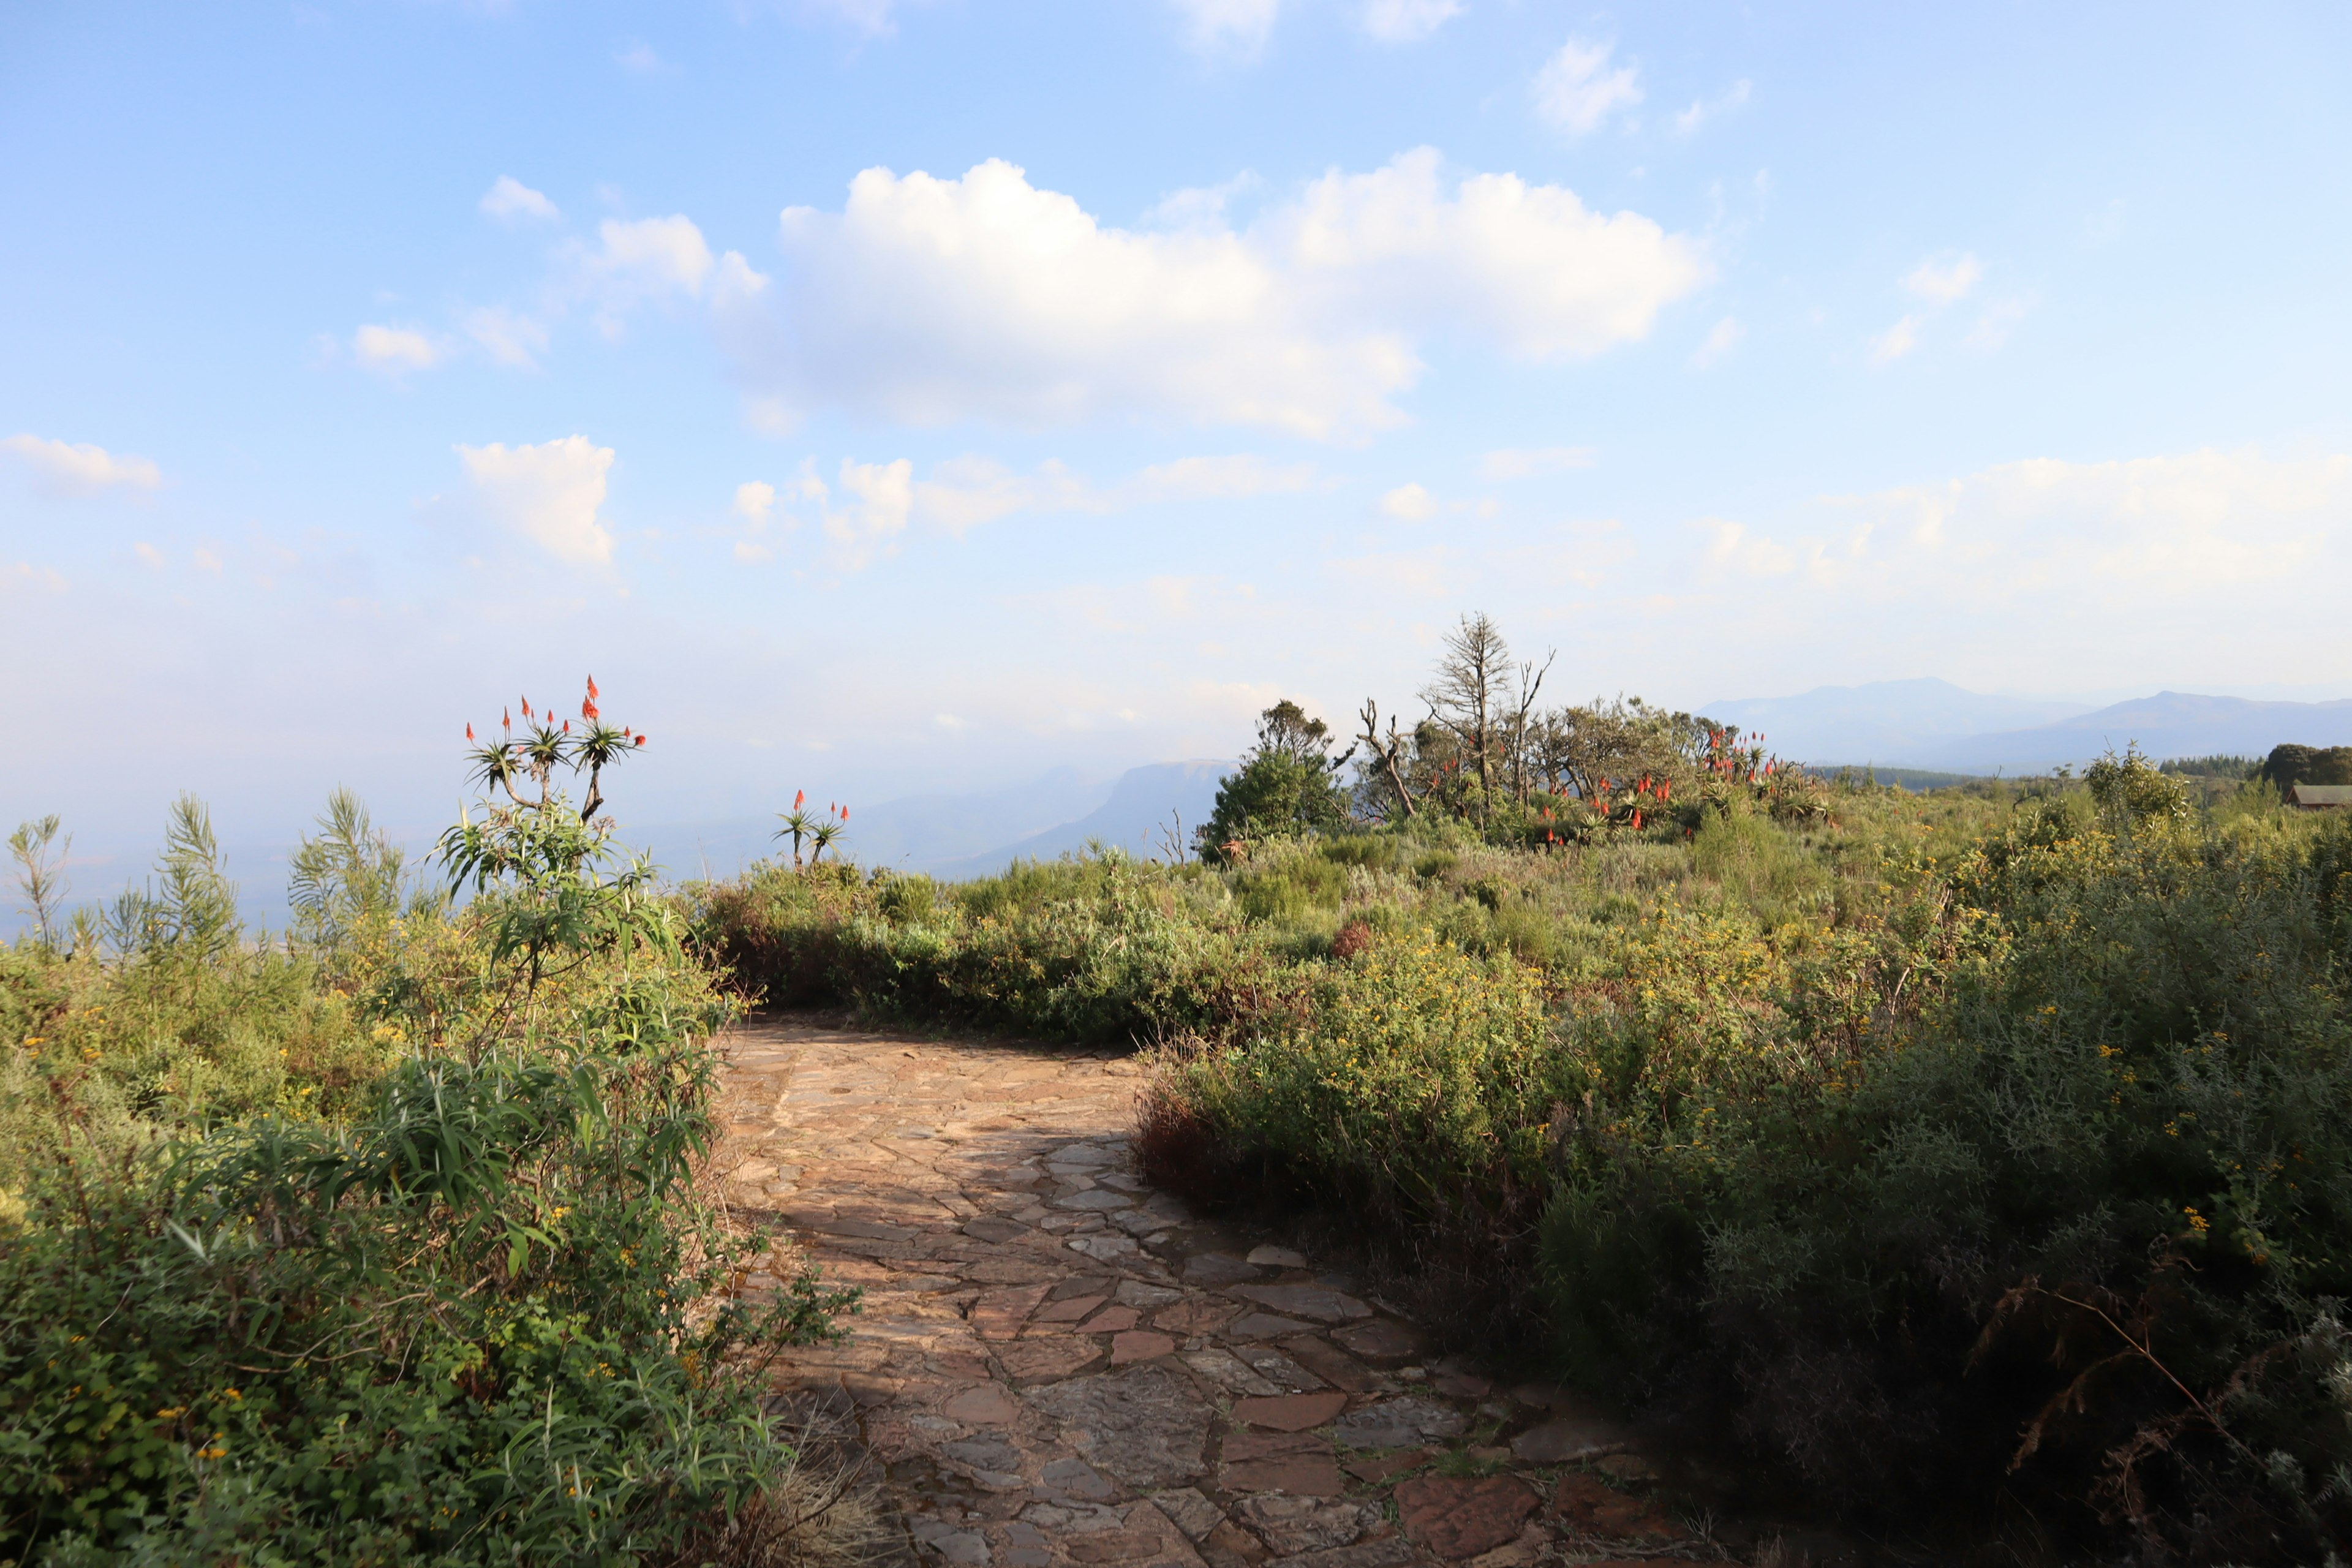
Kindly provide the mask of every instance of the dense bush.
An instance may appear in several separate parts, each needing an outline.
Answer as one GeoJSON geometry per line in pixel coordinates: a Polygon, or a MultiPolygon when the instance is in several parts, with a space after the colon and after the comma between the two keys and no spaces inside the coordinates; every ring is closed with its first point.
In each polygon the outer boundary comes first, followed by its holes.
{"type": "Polygon", "coordinates": [[[1247,1194],[1314,1203],[1446,1278],[1449,1328],[1502,1335],[1696,1447],[1730,1448],[1771,1483],[1879,1522],[1976,1531],[2002,1498],[2084,1550],[2130,1543],[2147,1561],[2307,1561],[2352,1549],[2352,1371],[2337,1304],[2352,1287],[2352,1027],[2344,992],[2352,940],[2352,831],[2283,813],[2266,791],[2201,795],[2128,753],[2076,782],[1985,784],[1921,797],[1849,784],[1790,810],[1756,787],[1590,831],[1533,851],[1514,816],[1270,844],[1224,869],[1070,861],[946,891],[918,919],[887,914],[888,880],[794,879],[773,870],[699,895],[699,931],[744,973],[902,1016],[1166,1043],[1141,1128],[1157,1174],[1210,1201],[1247,1194]]]}
{"type": "Polygon", "coordinates": [[[474,873],[470,904],[414,882],[346,797],[297,858],[299,935],[258,940],[241,930],[200,807],[183,802],[158,879],[61,942],[51,927],[0,957],[0,1563],[752,1563],[807,1546],[779,1499],[795,1456],[763,1406],[762,1357],[825,1333],[849,1300],[724,1225],[697,1184],[713,1134],[711,1035],[739,1005],[675,942],[676,916],[611,856],[604,833],[552,796],[466,825],[444,858],[474,873]],[[752,1271],[780,1277],[758,1311],[740,1288],[752,1271]]]}

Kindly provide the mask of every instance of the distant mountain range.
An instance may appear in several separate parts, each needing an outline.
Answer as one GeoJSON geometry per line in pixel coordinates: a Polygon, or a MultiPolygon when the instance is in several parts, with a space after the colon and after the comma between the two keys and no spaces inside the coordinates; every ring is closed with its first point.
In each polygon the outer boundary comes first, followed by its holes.
{"type": "Polygon", "coordinates": [[[1822,688],[1800,696],[1712,703],[1700,710],[1707,716],[1763,732],[1771,750],[1818,767],[1874,763],[1969,773],[2045,772],[2061,765],[2081,765],[2133,742],[2156,759],[2222,753],[2262,755],[2279,743],[2352,744],[2352,700],[2321,702],[2268,701],[2167,691],[2085,711],[2080,704],[1978,694],[1937,679],[1822,688]]]}
{"type": "MultiPolygon", "coordinates": [[[[889,868],[959,879],[993,874],[1018,858],[1050,859],[1097,841],[1142,856],[1159,849],[1160,834],[1181,816],[1185,837],[1210,814],[1218,783],[1234,764],[1204,760],[1150,764],[1109,779],[1090,781],[1066,767],[1011,786],[967,795],[931,793],[853,808],[849,830],[839,842],[851,858],[868,868],[889,868]]],[[[624,841],[647,848],[673,879],[730,876],[753,860],[790,851],[776,842],[773,815],[695,824],[667,824],[622,831],[624,841]]]]}

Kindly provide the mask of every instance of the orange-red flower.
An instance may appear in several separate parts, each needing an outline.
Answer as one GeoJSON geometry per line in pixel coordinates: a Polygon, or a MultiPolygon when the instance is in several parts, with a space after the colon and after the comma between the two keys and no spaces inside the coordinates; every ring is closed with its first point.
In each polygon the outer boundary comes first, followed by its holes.
{"type": "Polygon", "coordinates": [[[474,742],[476,738],[473,727],[469,721],[466,727],[466,737],[469,742],[474,742]]]}
{"type": "Polygon", "coordinates": [[[587,695],[592,701],[597,699],[600,694],[592,674],[587,677],[587,695]]]}

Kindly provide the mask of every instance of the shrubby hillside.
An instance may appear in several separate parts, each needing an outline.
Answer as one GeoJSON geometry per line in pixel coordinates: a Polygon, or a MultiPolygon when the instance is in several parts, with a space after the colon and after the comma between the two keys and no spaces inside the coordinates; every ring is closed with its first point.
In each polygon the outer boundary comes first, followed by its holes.
{"type": "Polygon", "coordinates": [[[822,1557],[840,1522],[812,1514],[788,1434],[765,1414],[758,1369],[766,1352],[824,1334],[847,1301],[727,1225],[701,1193],[698,1163],[713,1139],[711,1036],[740,1005],[679,943],[682,922],[598,816],[601,777],[638,742],[596,719],[593,690],[577,736],[550,717],[476,752],[487,798],[420,877],[341,795],[296,859],[294,931],[265,935],[242,929],[203,806],[183,800],[154,881],[101,910],[56,909],[57,823],[30,824],[15,840],[36,931],[0,956],[0,1562],[29,1563],[777,1563],[822,1557]],[[786,1277],[766,1303],[737,1289],[758,1269],[786,1277]],[[577,772],[589,805],[576,810],[556,784],[577,772]]]}
{"type": "Polygon", "coordinates": [[[1277,704],[1187,863],[1080,856],[954,887],[838,864],[774,865],[690,893],[696,939],[772,1000],[845,1004],[898,1020],[1146,1045],[1156,1068],[1140,1130],[1154,1176],[1205,1203],[1289,1205],[1346,1227],[1421,1288],[1461,1340],[1608,1392],[1657,1434],[1849,1521],[1929,1542],[1977,1541],[1992,1560],[2302,1563],[2352,1550],[2352,1354],[2339,1305],[2352,1288],[2352,833],[2344,822],[2285,811],[2265,780],[2164,773],[2129,752],[2074,778],[1977,784],[1923,795],[1788,769],[1722,726],[1624,700],[1543,712],[1490,624],[1464,625],[1410,734],[1367,706],[1352,752],[1296,704],[1277,704]]]}

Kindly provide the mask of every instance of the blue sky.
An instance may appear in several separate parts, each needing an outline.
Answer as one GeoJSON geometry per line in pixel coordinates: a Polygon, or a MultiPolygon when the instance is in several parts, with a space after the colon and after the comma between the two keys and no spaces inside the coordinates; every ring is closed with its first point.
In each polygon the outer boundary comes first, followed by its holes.
{"type": "Polygon", "coordinates": [[[1367,695],[1408,709],[1440,631],[1464,609],[1488,610],[1568,698],[1623,689],[1681,704],[1931,673],[1981,689],[2105,697],[2168,688],[2313,697],[2352,695],[2352,647],[2338,633],[2352,541],[2351,14],[2336,5],[1594,7],[1482,0],[808,0],[803,5],[373,4],[0,9],[0,610],[16,731],[0,816],[57,809],[90,832],[151,826],[178,787],[206,793],[232,834],[280,835],[347,781],[394,821],[430,826],[457,802],[459,732],[520,695],[571,705],[593,669],[613,715],[655,737],[622,794],[625,816],[674,820],[770,809],[796,787],[854,800],[1238,750],[1257,708],[1287,693],[1342,721],[1367,695]]]}

